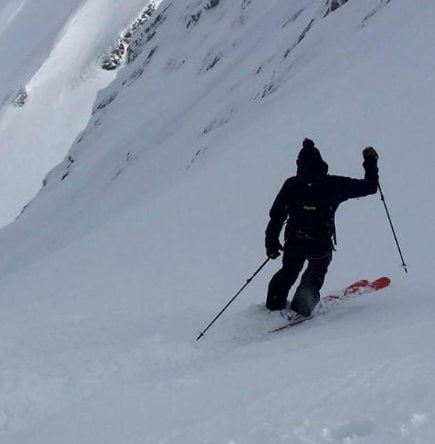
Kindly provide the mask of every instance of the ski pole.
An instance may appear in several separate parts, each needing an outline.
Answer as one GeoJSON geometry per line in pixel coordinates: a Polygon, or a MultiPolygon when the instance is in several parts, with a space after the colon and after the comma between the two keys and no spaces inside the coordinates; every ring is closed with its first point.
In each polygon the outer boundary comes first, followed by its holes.
{"type": "Polygon", "coordinates": [[[385,208],[388,219],[393,235],[399,254],[402,261],[401,265],[404,269],[405,273],[408,273],[407,266],[404,260],[404,259],[399,243],[394,227],[392,221],[386,202],[385,197],[382,191],[380,184],[378,184],[378,188],[380,193],[381,199],[385,208]]]}
{"type": "Polygon", "coordinates": [[[240,289],[224,307],[208,325],[200,334],[196,339],[196,341],[199,341],[204,335],[208,330],[223,313],[237,297],[247,286],[253,279],[261,270],[267,263],[270,259],[271,258],[267,258],[262,264],[254,273],[240,289]]]}

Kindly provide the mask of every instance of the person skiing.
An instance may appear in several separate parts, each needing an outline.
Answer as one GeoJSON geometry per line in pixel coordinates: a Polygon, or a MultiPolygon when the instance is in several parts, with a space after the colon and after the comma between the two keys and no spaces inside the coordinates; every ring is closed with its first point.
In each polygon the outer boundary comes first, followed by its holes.
{"type": "Polygon", "coordinates": [[[268,286],[266,306],[270,311],[286,309],[288,293],[308,260],[308,265],[302,276],[289,308],[301,317],[310,317],[320,298],[320,291],[331,260],[335,241],[335,231],[334,216],[339,204],[349,199],[361,197],[376,193],[378,188],[378,155],[374,147],[368,147],[363,150],[363,166],[366,174],[363,179],[329,175],[327,163],[323,160],[319,151],[312,140],[304,139],[297,161],[297,175],[287,179],[275,199],[270,211],[270,220],[266,229],[265,235],[266,256],[275,260],[283,250],[282,267],[272,278],[268,286]],[[284,234],[285,242],[282,248],[279,239],[282,228],[286,221],[286,226],[284,234]]]}

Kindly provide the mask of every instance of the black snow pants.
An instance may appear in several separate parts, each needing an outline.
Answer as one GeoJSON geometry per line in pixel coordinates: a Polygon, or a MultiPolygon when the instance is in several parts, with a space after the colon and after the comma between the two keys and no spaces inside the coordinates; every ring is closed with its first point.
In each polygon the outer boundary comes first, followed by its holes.
{"type": "Polygon", "coordinates": [[[291,309],[303,316],[310,316],[312,311],[320,299],[320,290],[323,284],[327,270],[332,258],[332,248],[321,248],[306,241],[296,239],[286,242],[282,262],[282,267],[272,278],[269,284],[266,303],[266,307],[271,310],[280,310],[286,308],[287,299],[290,289],[296,281],[307,260],[308,265],[301,278],[300,283],[290,304],[291,309]]]}

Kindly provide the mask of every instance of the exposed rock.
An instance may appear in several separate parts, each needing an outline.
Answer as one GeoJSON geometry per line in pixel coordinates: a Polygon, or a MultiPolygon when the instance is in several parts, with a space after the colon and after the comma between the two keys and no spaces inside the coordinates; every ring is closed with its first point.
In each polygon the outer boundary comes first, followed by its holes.
{"type": "Polygon", "coordinates": [[[25,104],[28,97],[28,92],[27,94],[26,88],[21,88],[17,93],[12,101],[12,104],[17,107],[23,107],[25,104]]]}
{"type": "Polygon", "coordinates": [[[144,23],[148,21],[156,9],[155,2],[151,2],[146,8],[127,30],[123,33],[109,55],[104,57],[101,63],[101,67],[106,70],[114,70],[120,66],[125,56],[127,49],[138,31],[144,23]]]}
{"type": "Polygon", "coordinates": [[[127,63],[132,63],[137,57],[141,52],[146,43],[153,39],[156,34],[157,29],[166,19],[166,14],[171,5],[170,3],[164,10],[157,15],[158,16],[153,15],[153,19],[150,24],[145,27],[142,25],[138,28],[134,35],[134,37],[131,41],[127,49],[127,63]]]}
{"type": "Polygon", "coordinates": [[[220,0],[209,0],[209,2],[207,4],[204,9],[207,10],[211,9],[219,5],[220,0]]]}
{"type": "Polygon", "coordinates": [[[325,12],[324,17],[335,11],[347,2],[349,0],[328,0],[327,3],[327,8],[325,12]]]}

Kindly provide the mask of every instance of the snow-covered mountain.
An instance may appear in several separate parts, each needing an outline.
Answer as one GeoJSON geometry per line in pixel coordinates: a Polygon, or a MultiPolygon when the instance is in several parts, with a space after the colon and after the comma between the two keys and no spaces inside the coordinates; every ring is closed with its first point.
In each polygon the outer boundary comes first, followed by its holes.
{"type": "Polygon", "coordinates": [[[45,174],[64,158],[76,136],[85,127],[90,116],[96,93],[114,79],[114,73],[101,69],[102,62],[109,57],[121,35],[127,32],[154,2],[139,0],[128,0],[121,2],[102,0],[70,0],[61,2],[54,0],[3,0],[0,4],[0,58],[2,62],[0,73],[0,136],[2,143],[0,155],[0,227],[12,221],[22,208],[38,192],[45,174]]]}
{"type": "MultiPolygon", "coordinates": [[[[0,443],[252,443],[432,443],[435,437],[433,380],[435,360],[429,339],[434,335],[435,304],[431,279],[434,249],[432,195],[431,109],[435,98],[435,63],[431,55],[435,6],[430,0],[347,0],[164,0],[147,21],[134,22],[148,5],[132,0],[126,3],[68,0],[43,32],[16,21],[33,2],[5,3],[0,12],[0,33],[13,32],[29,45],[16,57],[12,39],[9,55],[15,68],[1,68],[3,98],[30,82],[28,98],[21,108],[4,101],[1,122],[12,122],[23,146],[37,138],[25,132],[41,119],[55,123],[56,132],[39,144],[43,150],[62,139],[64,160],[48,173],[37,196],[30,202],[17,220],[0,231],[0,443]],[[338,247],[323,290],[325,294],[357,279],[389,275],[393,282],[389,290],[342,304],[329,313],[291,330],[270,336],[266,331],[281,320],[262,309],[266,285],[279,263],[269,264],[198,344],[195,337],[264,260],[263,233],[272,200],[285,178],[295,173],[295,159],[304,136],[315,139],[332,173],[361,177],[361,149],[372,144],[380,153],[381,182],[410,272],[404,273],[379,195],[344,204],[337,214],[338,247]],[[122,69],[103,73],[98,62],[120,33],[133,23],[137,23],[122,69]],[[49,85],[68,84],[58,107],[43,108],[49,85]],[[91,67],[94,81],[84,80],[76,91],[70,87],[79,67],[91,67]],[[41,41],[37,52],[24,37],[30,28],[41,41]],[[106,17],[100,38],[94,37],[96,17],[106,17]],[[55,49],[65,44],[83,51],[63,51],[57,60],[55,49]],[[70,126],[69,106],[80,114],[70,126]],[[42,47],[52,48],[50,57],[42,57],[42,47]],[[82,26],[74,28],[78,17],[83,17],[82,26]],[[69,78],[67,66],[75,67],[69,78]]],[[[2,127],[2,147],[12,133],[2,127]]],[[[54,160],[39,165],[50,169],[54,160]]]]}

